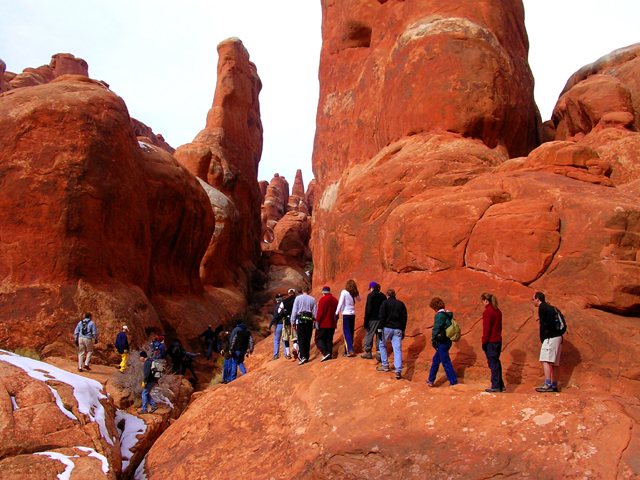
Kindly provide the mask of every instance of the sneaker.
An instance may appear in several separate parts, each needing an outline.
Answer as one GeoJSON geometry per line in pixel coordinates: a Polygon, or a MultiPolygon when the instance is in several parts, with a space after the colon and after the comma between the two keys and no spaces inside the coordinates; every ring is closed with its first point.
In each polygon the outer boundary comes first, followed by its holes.
{"type": "Polygon", "coordinates": [[[398,380],[399,380],[403,377],[401,377],[401,374],[402,373],[398,372],[395,374],[395,378],[398,380]]]}
{"type": "Polygon", "coordinates": [[[347,357],[354,357],[356,356],[355,352],[351,351],[347,354],[347,357]]]}
{"type": "Polygon", "coordinates": [[[279,355],[274,355],[271,361],[274,361],[279,359],[279,355]]]}
{"type": "Polygon", "coordinates": [[[154,413],[158,408],[157,406],[153,406],[149,412],[150,413],[154,413]]]}
{"type": "Polygon", "coordinates": [[[361,358],[366,359],[373,359],[372,354],[369,352],[367,352],[363,354],[362,353],[361,358]]]}
{"type": "Polygon", "coordinates": [[[332,356],[329,352],[328,354],[324,355],[321,360],[321,362],[324,362],[329,360],[332,359],[332,356]]]}
{"type": "Polygon", "coordinates": [[[80,367],[78,367],[78,371],[81,372],[84,370],[80,367]]]}
{"type": "Polygon", "coordinates": [[[550,385],[546,384],[545,383],[542,387],[536,388],[536,392],[543,393],[558,393],[558,390],[556,386],[555,388],[550,385]]]}
{"type": "Polygon", "coordinates": [[[501,389],[501,393],[505,393],[507,391],[506,387],[502,387],[501,389]]]}
{"type": "Polygon", "coordinates": [[[85,369],[88,371],[91,371],[91,369],[89,365],[85,365],[84,368],[85,369]]]}
{"type": "Polygon", "coordinates": [[[485,392],[490,393],[501,393],[502,391],[502,389],[496,388],[489,388],[485,389],[485,392]]]}
{"type": "Polygon", "coordinates": [[[288,360],[291,360],[292,358],[292,356],[290,355],[285,355],[284,358],[288,360]]]}
{"type": "Polygon", "coordinates": [[[428,381],[426,382],[429,387],[434,387],[434,382],[433,382],[428,381]]]}
{"type": "Polygon", "coordinates": [[[308,362],[308,360],[304,358],[300,358],[299,363],[298,361],[299,365],[302,365],[308,362]]]}
{"type": "Polygon", "coordinates": [[[390,370],[389,366],[379,366],[378,368],[377,366],[377,371],[389,372],[390,370]]]}
{"type": "Polygon", "coordinates": [[[140,415],[144,414],[146,414],[149,413],[145,410],[140,410],[136,413],[140,415]]]}

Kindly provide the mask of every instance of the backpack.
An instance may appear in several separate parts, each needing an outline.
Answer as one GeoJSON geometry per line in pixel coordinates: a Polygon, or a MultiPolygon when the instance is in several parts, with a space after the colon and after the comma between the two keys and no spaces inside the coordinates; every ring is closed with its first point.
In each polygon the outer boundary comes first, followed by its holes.
{"type": "Polygon", "coordinates": [[[452,317],[451,321],[451,325],[446,328],[446,335],[452,342],[456,342],[460,340],[461,336],[461,329],[458,323],[452,317]]]}
{"type": "Polygon", "coordinates": [[[158,360],[152,360],[151,367],[151,374],[156,380],[160,378],[163,374],[165,369],[165,366],[163,362],[158,360]]]}
{"type": "Polygon", "coordinates": [[[153,355],[155,356],[159,353],[161,342],[157,341],[159,340],[155,340],[151,342],[150,348],[151,350],[153,355]]]}
{"type": "Polygon", "coordinates": [[[91,321],[87,318],[86,318],[81,321],[81,334],[84,336],[90,335],[91,333],[89,327],[89,323],[91,321]]]}
{"type": "Polygon", "coordinates": [[[561,335],[565,334],[567,331],[567,326],[565,318],[561,311],[557,307],[553,307],[555,311],[554,326],[554,330],[561,335]]]}
{"type": "Polygon", "coordinates": [[[179,359],[183,357],[184,351],[183,347],[178,343],[173,343],[170,347],[169,355],[173,358],[177,358],[179,359]]]}

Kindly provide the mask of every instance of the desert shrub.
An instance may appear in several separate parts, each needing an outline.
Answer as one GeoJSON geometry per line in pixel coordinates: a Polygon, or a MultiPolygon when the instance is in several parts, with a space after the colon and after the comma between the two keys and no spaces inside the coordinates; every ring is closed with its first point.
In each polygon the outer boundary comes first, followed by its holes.
{"type": "Polygon", "coordinates": [[[39,353],[35,350],[30,348],[26,348],[18,347],[12,352],[18,355],[36,360],[40,361],[42,359],[39,353]]]}

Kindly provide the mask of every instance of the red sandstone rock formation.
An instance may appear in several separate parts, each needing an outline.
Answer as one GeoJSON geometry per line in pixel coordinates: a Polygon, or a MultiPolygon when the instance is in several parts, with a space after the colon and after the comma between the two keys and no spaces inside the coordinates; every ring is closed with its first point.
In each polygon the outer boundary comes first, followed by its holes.
{"type": "Polygon", "coordinates": [[[286,207],[286,212],[295,211],[301,211],[304,213],[309,214],[309,209],[306,203],[303,180],[302,176],[302,172],[299,168],[297,171],[292,190],[292,194],[289,196],[286,207]]]}
{"type": "Polygon", "coordinates": [[[6,64],[0,58],[0,93],[4,92],[10,89],[11,88],[9,84],[5,79],[6,64]]]}
{"type": "Polygon", "coordinates": [[[74,55],[66,53],[60,53],[52,56],[49,66],[53,71],[54,75],[56,78],[67,74],[89,76],[88,71],[88,65],[86,61],[80,58],[76,58],[74,55]]]}
{"type": "Polygon", "coordinates": [[[602,160],[609,162],[613,168],[611,179],[617,186],[640,178],[640,119],[640,44],[636,44],[615,51],[584,67],[574,74],[567,83],[554,110],[552,119],[555,127],[555,139],[576,141],[595,150],[602,160]]]}
{"type": "Polygon", "coordinates": [[[315,179],[313,179],[309,182],[305,196],[305,202],[308,207],[310,215],[311,213],[312,215],[314,206],[315,199],[315,195],[316,183],[315,179]]]}
{"type": "Polygon", "coordinates": [[[261,210],[262,212],[264,226],[262,238],[263,242],[271,243],[273,240],[275,226],[280,219],[284,216],[285,212],[286,203],[289,197],[289,185],[285,178],[276,173],[267,187],[261,210]]]}
{"type": "Polygon", "coordinates": [[[85,77],[66,75],[46,85],[8,91],[0,96],[0,225],[2,241],[0,260],[0,281],[3,292],[0,308],[0,321],[3,326],[0,342],[4,348],[31,347],[51,354],[57,351],[73,354],[73,330],[83,311],[93,311],[103,341],[97,345],[97,361],[106,360],[114,352],[106,347],[106,339],[113,339],[123,323],[130,325],[132,338],[141,341],[154,331],[179,332],[183,339],[195,338],[204,325],[215,322],[221,315],[221,308],[204,295],[198,273],[199,265],[214,228],[213,214],[205,193],[196,180],[166,152],[136,140],[124,101],[98,83],[85,77]]]}
{"type": "Polygon", "coordinates": [[[169,145],[161,134],[155,134],[150,127],[139,121],[131,117],[131,123],[136,137],[143,137],[138,139],[140,140],[160,148],[166,151],[171,154],[175,153],[175,149],[169,145]]]}
{"type": "Polygon", "coordinates": [[[219,212],[225,212],[226,219],[220,223],[220,231],[213,238],[201,267],[201,278],[206,286],[231,286],[247,293],[250,276],[259,258],[260,251],[261,219],[260,215],[261,193],[257,180],[257,171],[262,149],[262,129],[258,97],[262,85],[255,66],[249,59],[249,54],[239,39],[229,39],[219,44],[218,79],[212,107],[208,113],[206,127],[197,135],[192,143],[178,147],[174,156],[191,172],[212,187],[219,193],[209,191],[210,198],[222,198],[222,204],[213,207],[219,212]],[[220,243],[219,238],[223,238],[224,244],[220,243]]]}

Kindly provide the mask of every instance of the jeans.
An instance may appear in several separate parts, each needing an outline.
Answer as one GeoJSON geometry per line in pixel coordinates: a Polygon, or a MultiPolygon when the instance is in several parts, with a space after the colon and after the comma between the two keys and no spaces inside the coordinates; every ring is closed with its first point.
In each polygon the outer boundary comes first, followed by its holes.
{"type": "Polygon", "coordinates": [[[381,340],[380,336],[377,332],[380,320],[371,320],[368,325],[367,333],[366,333],[364,341],[364,352],[370,353],[373,351],[374,337],[376,338],[376,350],[379,350],[379,345],[381,340]]]}
{"type": "Polygon", "coordinates": [[[452,365],[452,363],[449,354],[449,350],[452,345],[452,341],[447,339],[446,343],[439,343],[433,358],[428,380],[429,383],[434,383],[441,363],[445,371],[447,378],[451,385],[457,384],[457,377],[452,365]]]}
{"type": "Polygon", "coordinates": [[[278,356],[279,355],[280,343],[282,337],[283,325],[282,323],[278,323],[275,325],[274,336],[274,340],[273,338],[274,343],[273,356],[278,356]]]}
{"type": "Polygon", "coordinates": [[[152,409],[156,407],[156,404],[151,396],[151,391],[158,383],[154,381],[146,384],[142,391],[142,410],[147,412],[147,405],[151,405],[152,409]]]}
{"type": "Polygon", "coordinates": [[[208,360],[209,359],[210,359],[212,352],[214,343],[213,339],[208,339],[204,341],[207,348],[206,356],[208,360]]]}
{"type": "Polygon", "coordinates": [[[310,353],[310,344],[313,331],[313,321],[307,321],[305,322],[301,322],[297,324],[298,343],[299,349],[299,357],[308,360],[310,353]]]}
{"type": "Polygon", "coordinates": [[[234,372],[233,367],[234,367],[232,358],[229,358],[224,360],[223,369],[223,376],[222,381],[224,382],[228,382],[234,379],[235,379],[235,374],[232,379],[232,372],[234,372]]]}
{"type": "Polygon", "coordinates": [[[491,389],[504,389],[504,383],[502,377],[502,368],[500,358],[502,342],[488,342],[487,347],[486,354],[488,365],[491,371],[491,389]]]}
{"type": "Polygon", "coordinates": [[[350,353],[354,351],[353,344],[354,333],[355,327],[355,315],[343,315],[343,330],[345,345],[346,353],[350,353]]]}
{"type": "Polygon", "coordinates": [[[379,346],[381,357],[382,365],[388,367],[389,367],[387,349],[387,343],[390,339],[392,345],[394,356],[394,368],[396,373],[401,373],[402,367],[402,349],[401,351],[402,336],[403,332],[399,329],[384,328],[381,341],[379,346]]]}
{"type": "Polygon", "coordinates": [[[239,368],[243,375],[247,374],[246,368],[244,365],[244,360],[246,351],[234,351],[231,358],[232,363],[231,366],[231,372],[230,376],[229,381],[235,380],[237,376],[237,369],[239,368]]]}

